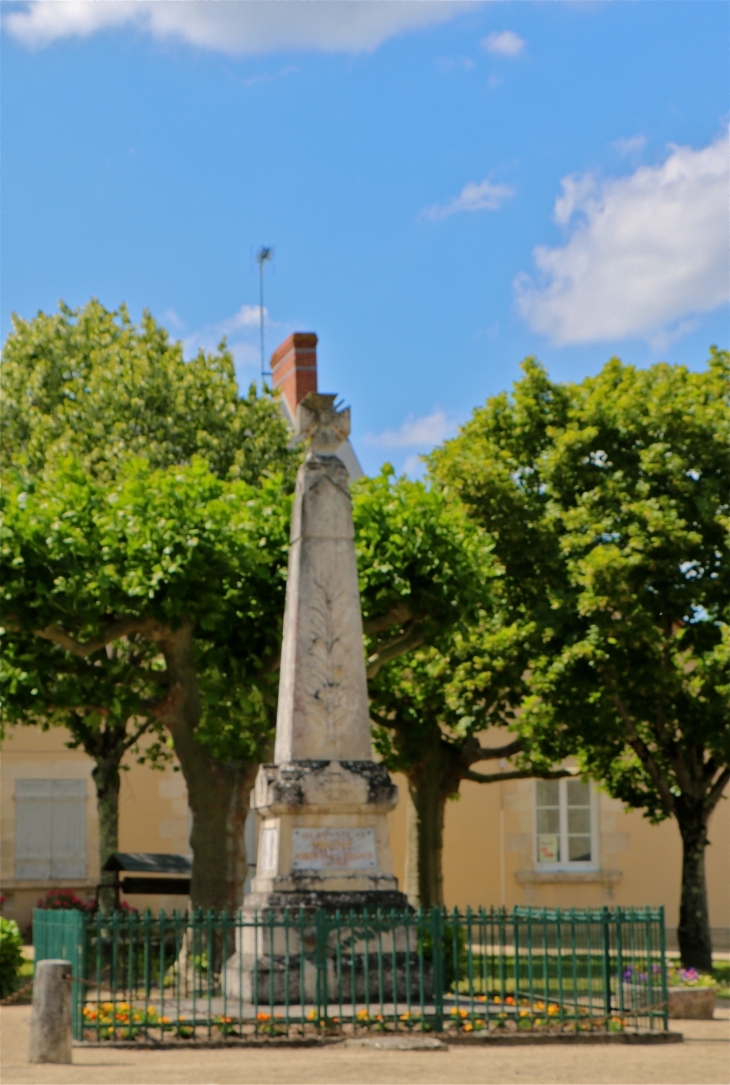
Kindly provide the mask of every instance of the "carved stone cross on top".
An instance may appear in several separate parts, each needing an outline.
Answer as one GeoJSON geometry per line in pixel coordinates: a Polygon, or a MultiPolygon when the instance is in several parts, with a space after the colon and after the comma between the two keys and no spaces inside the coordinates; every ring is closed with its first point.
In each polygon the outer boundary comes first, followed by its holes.
{"type": "Polygon", "coordinates": [[[337,410],[335,406],[336,395],[309,392],[300,402],[296,410],[295,432],[297,441],[308,441],[312,452],[333,456],[337,449],[347,438],[350,432],[350,409],[337,410]]]}

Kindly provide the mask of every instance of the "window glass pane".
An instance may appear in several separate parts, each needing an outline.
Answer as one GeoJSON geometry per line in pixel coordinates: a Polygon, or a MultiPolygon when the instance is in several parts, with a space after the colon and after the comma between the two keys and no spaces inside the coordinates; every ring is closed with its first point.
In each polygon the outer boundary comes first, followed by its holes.
{"type": "Polygon", "coordinates": [[[539,808],[537,811],[537,829],[538,833],[559,833],[559,810],[556,808],[539,808]]]}
{"type": "Polygon", "coordinates": [[[568,808],[568,832],[571,834],[585,834],[590,835],[590,810],[587,808],[568,808]]]}
{"type": "Polygon", "coordinates": [[[568,837],[568,860],[572,862],[586,862],[591,860],[591,843],[590,836],[576,836],[568,837]]]}
{"type": "Polygon", "coordinates": [[[538,844],[537,853],[538,863],[555,863],[560,862],[560,853],[559,838],[558,834],[540,834],[538,837],[538,844]]]}
{"type": "Polygon", "coordinates": [[[557,807],[559,804],[559,780],[536,780],[536,799],[538,807],[547,806],[553,806],[557,807]]]}
{"type": "Polygon", "coordinates": [[[567,781],[567,787],[568,805],[572,807],[575,806],[589,806],[589,784],[580,780],[571,779],[567,781]]]}

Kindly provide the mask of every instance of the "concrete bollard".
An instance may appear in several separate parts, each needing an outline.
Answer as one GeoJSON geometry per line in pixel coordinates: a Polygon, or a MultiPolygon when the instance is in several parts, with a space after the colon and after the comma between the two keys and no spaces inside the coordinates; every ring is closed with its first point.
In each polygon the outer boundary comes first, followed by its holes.
{"type": "Polygon", "coordinates": [[[72,1063],[72,965],[68,960],[48,959],[36,963],[33,986],[32,1009],[29,1050],[29,1063],[72,1063]]]}

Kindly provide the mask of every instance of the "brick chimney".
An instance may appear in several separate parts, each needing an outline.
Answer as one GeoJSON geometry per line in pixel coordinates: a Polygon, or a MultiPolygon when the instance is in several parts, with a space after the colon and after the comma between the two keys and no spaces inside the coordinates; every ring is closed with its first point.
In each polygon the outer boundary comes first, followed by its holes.
{"type": "Polygon", "coordinates": [[[281,390],[283,402],[293,423],[297,406],[307,393],[317,390],[317,367],[316,348],[318,340],[315,333],[296,332],[289,335],[271,355],[272,388],[281,390]]]}

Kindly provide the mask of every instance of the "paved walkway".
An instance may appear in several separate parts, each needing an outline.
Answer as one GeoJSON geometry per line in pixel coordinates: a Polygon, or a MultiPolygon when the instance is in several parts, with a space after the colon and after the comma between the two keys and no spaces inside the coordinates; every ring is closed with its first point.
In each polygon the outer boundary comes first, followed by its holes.
{"type": "Polygon", "coordinates": [[[30,1006],[2,1007],[0,1021],[0,1080],[3,1085],[310,1085],[523,1085],[728,1085],[730,1081],[729,1010],[719,1010],[712,1022],[674,1022],[672,1027],[685,1034],[686,1043],[656,1046],[590,1046],[452,1047],[447,1051],[426,1052],[355,1050],[334,1046],[319,1050],[191,1049],[166,1052],[118,1049],[74,1049],[73,1066],[28,1065],[27,1056],[30,1006]]]}

